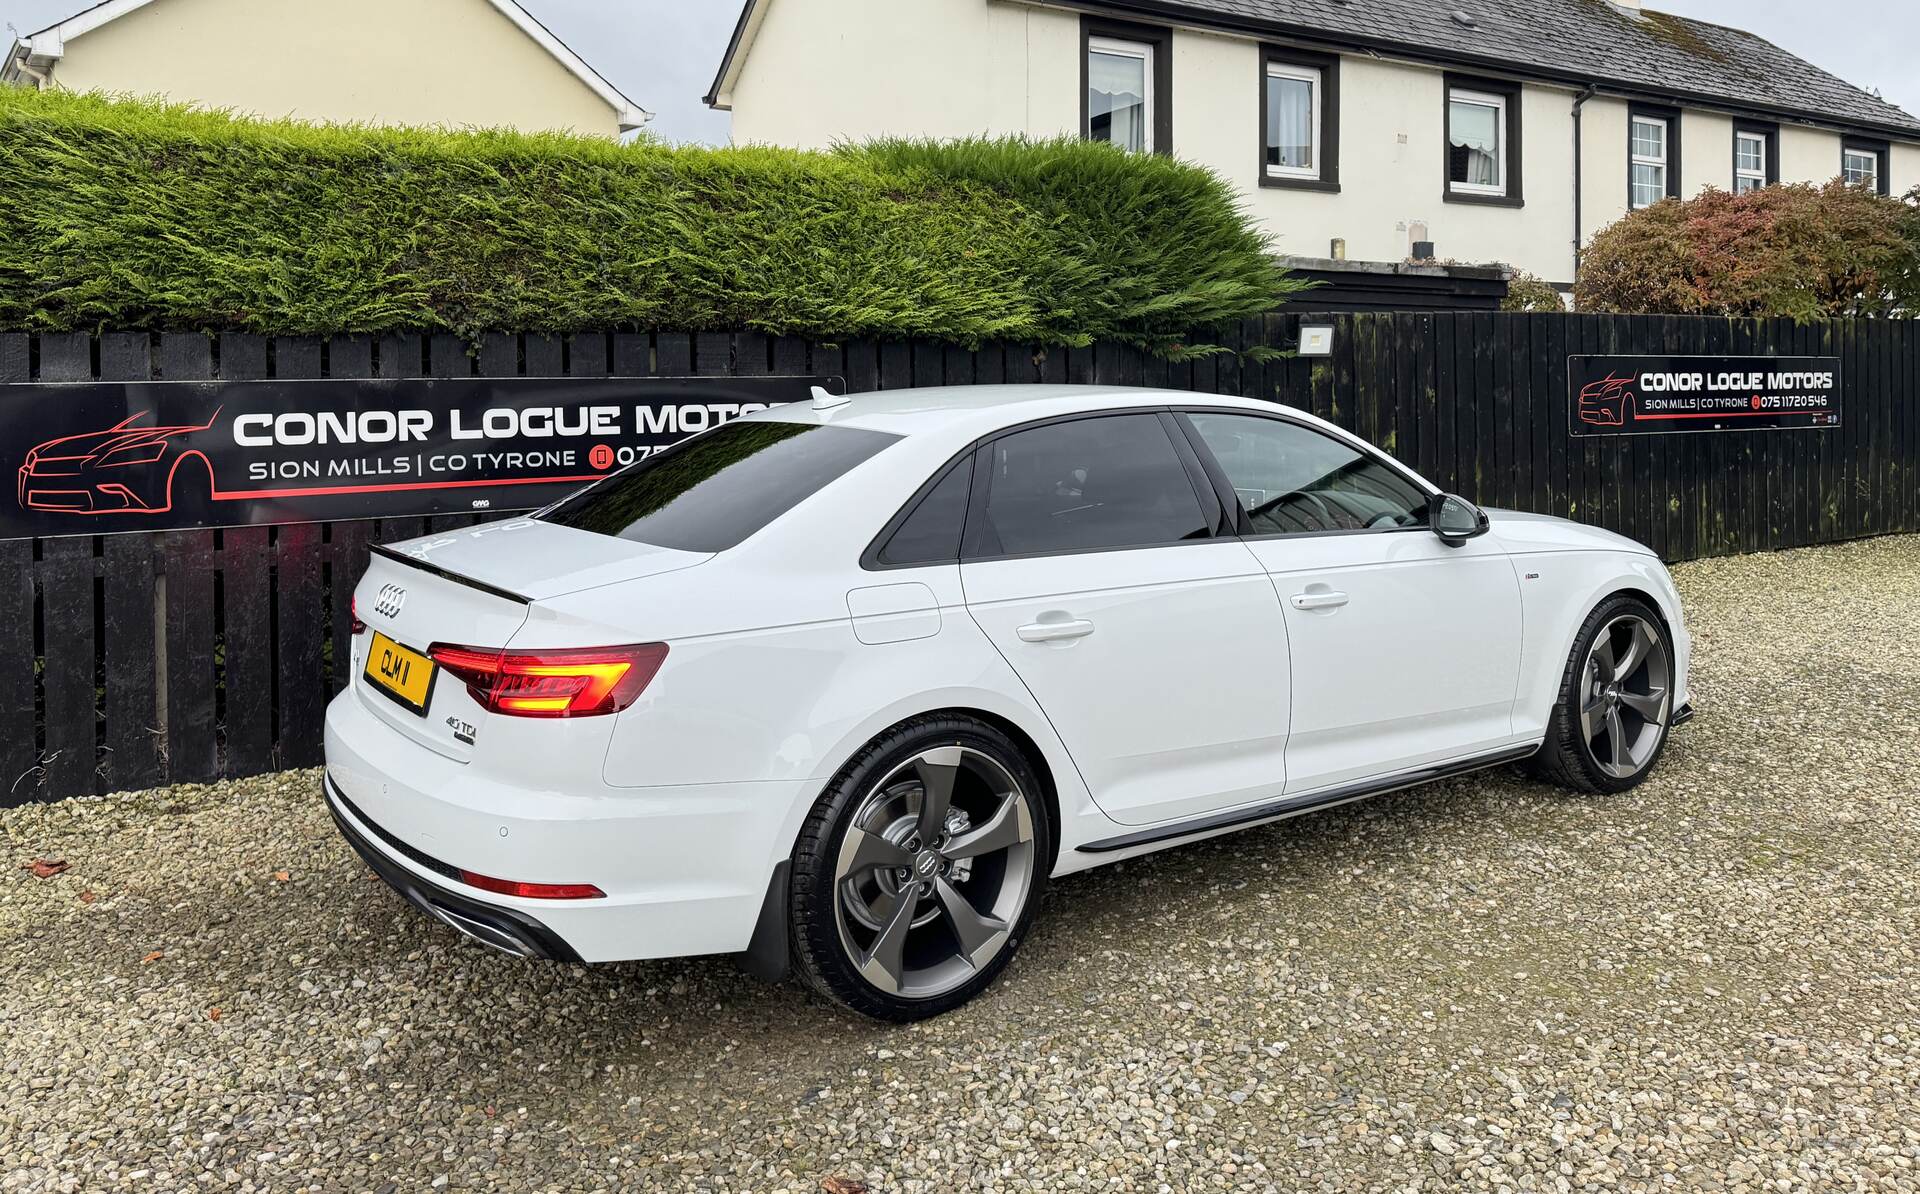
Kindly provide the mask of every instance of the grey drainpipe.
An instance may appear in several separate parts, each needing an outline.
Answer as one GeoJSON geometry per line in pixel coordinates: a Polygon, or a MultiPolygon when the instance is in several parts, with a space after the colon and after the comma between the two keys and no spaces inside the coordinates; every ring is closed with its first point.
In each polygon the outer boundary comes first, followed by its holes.
{"type": "Polygon", "coordinates": [[[1597,92],[1597,84],[1590,84],[1575,97],[1572,110],[1574,167],[1573,176],[1573,241],[1574,283],[1578,281],[1583,247],[1582,196],[1583,157],[1582,142],[1582,110],[1586,102],[1593,98],[1597,92]]]}

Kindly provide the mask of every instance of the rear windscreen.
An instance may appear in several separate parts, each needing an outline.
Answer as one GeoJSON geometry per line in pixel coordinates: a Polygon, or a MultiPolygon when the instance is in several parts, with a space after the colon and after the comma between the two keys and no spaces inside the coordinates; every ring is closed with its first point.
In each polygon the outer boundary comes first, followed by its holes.
{"type": "Polygon", "coordinates": [[[827,484],[867,460],[900,437],[871,430],[742,419],[662,450],[544,511],[539,518],[561,525],[663,547],[696,552],[715,552],[730,549],[827,484]]]}

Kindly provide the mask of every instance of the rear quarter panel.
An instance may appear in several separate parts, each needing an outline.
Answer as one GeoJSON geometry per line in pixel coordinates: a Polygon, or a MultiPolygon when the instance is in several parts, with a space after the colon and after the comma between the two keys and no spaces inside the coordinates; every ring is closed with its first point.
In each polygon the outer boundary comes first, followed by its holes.
{"type": "Polygon", "coordinates": [[[805,780],[792,807],[782,810],[775,857],[785,857],[817,795],[855,752],[891,725],[940,709],[976,709],[1011,722],[1037,744],[1064,814],[1061,856],[1067,858],[1071,843],[1111,832],[1111,822],[1094,810],[1070,758],[1031,696],[966,613],[956,565],[874,573],[834,569],[761,571],[746,556],[735,562],[724,555],[697,570],[539,603],[515,642],[668,641],[669,658],[638,703],[619,714],[604,760],[604,781],[610,788],[636,789],[805,780]],[[910,581],[932,589],[938,606],[938,631],[901,641],[862,642],[849,613],[849,591],[910,581]],[[755,630],[720,629],[757,623],[755,630]]]}

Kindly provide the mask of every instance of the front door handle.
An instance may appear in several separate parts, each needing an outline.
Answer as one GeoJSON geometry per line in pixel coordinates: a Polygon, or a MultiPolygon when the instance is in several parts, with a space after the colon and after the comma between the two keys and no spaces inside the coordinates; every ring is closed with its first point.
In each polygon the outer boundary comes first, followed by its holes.
{"type": "Polygon", "coordinates": [[[1077,639],[1091,634],[1095,628],[1094,623],[1083,619],[1054,621],[1041,621],[1020,626],[1016,632],[1020,640],[1031,643],[1044,643],[1077,639]]]}
{"type": "Polygon", "coordinates": [[[1290,601],[1296,609],[1305,610],[1332,609],[1346,605],[1350,599],[1345,592],[1333,591],[1312,591],[1294,595],[1290,601]]]}

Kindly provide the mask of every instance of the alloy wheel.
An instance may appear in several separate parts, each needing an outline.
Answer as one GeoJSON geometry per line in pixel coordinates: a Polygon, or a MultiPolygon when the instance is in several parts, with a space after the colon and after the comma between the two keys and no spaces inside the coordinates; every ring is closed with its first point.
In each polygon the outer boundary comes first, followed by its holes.
{"type": "Polygon", "coordinates": [[[964,984],[1005,949],[1031,889],[1036,861],[1033,813],[1028,795],[1005,767],[982,751],[956,745],[925,750],[892,769],[866,796],[848,824],[834,867],[835,915],[841,946],[864,978],[881,991],[907,998],[934,998],[964,984]]]}
{"type": "Polygon", "coordinates": [[[1665,640],[1654,626],[1637,614],[1624,614],[1608,622],[1597,635],[1585,662],[1580,698],[1580,720],[1583,739],[1594,764],[1614,779],[1630,779],[1644,769],[1657,751],[1666,732],[1671,695],[1672,664],[1665,640]]]}

